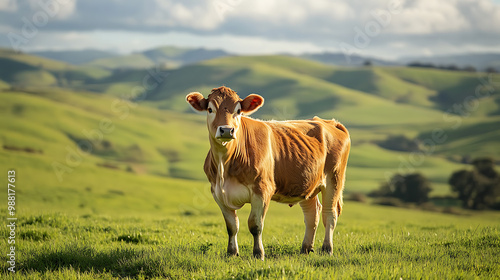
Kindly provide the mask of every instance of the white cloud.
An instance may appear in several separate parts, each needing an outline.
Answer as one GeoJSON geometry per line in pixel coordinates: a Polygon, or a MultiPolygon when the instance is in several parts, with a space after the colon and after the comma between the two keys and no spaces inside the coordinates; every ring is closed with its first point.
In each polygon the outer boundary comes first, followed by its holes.
{"type": "Polygon", "coordinates": [[[449,0],[445,1],[425,0],[407,2],[400,15],[396,16],[393,24],[390,26],[389,31],[400,34],[416,34],[457,33],[473,31],[478,31],[496,33],[500,33],[498,28],[500,21],[500,7],[494,4],[489,0],[449,0]]]}
{"type": "MultiPolygon", "coordinates": [[[[388,14],[393,3],[402,3],[400,11],[390,14],[389,22],[371,35],[369,44],[358,52],[365,53],[382,52],[386,54],[417,51],[427,47],[431,52],[449,45],[452,49],[468,48],[485,49],[500,48],[500,6],[489,0],[448,0],[444,1],[428,0],[275,0],[117,0],[110,1],[92,0],[32,0],[26,1],[0,0],[0,26],[7,26],[18,32],[23,26],[22,17],[31,18],[34,13],[40,10],[40,3],[61,3],[55,20],[43,27],[44,34],[62,34],[69,32],[89,34],[97,30],[109,34],[134,34],[134,48],[153,46],[155,41],[159,44],[171,44],[171,34],[183,34],[196,38],[198,46],[223,46],[237,52],[267,52],[271,50],[286,51],[294,49],[286,45],[296,45],[298,49],[333,49],[343,41],[355,46],[356,30],[365,30],[368,25],[376,21],[374,12],[388,14]],[[154,38],[168,38],[163,41],[154,38]]],[[[105,38],[90,36],[96,46],[104,44],[109,46],[111,38],[121,42],[119,47],[125,49],[127,44],[117,39],[122,37],[118,35],[105,38]]],[[[52,45],[58,45],[58,38],[54,35],[52,45]]],[[[187,43],[194,41],[185,37],[187,43]]]]}
{"type": "Polygon", "coordinates": [[[10,12],[14,12],[17,11],[18,8],[16,0],[2,0],[4,1],[0,1],[0,11],[10,12]]]}
{"type": "Polygon", "coordinates": [[[89,32],[49,32],[43,33],[36,37],[30,45],[26,46],[26,51],[41,50],[50,48],[59,50],[68,49],[81,49],[96,48],[95,42],[100,41],[99,49],[111,50],[122,53],[127,53],[144,50],[166,45],[197,48],[202,47],[210,49],[222,49],[237,54],[271,54],[281,52],[297,54],[310,51],[320,52],[324,49],[307,42],[299,43],[291,41],[267,39],[258,37],[225,35],[202,36],[185,33],[172,32],[166,33],[149,33],[98,31],[93,31],[89,32]],[[57,48],[51,47],[54,41],[58,42],[57,48]]]}
{"type": "Polygon", "coordinates": [[[60,20],[69,19],[75,12],[76,5],[78,0],[29,0],[28,3],[30,10],[30,14],[34,14],[41,11],[42,12],[47,13],[54,18],[60,20]]]}
{"type": "Polygon", "coordinates": [[[64,19],[68,19],[72,16],[74,15],[76,9],[77,1],[78,0],[63,0],[65,1],[52,0],[52,4],[56,5],[56,3],[59,3],[59,11],[55,17],[60,20],[64,19]]]}
{"type": "Polygon", "coordinates": [[[425,34],[441,32],[454,32],[470,28],[467,19],[461,17],[460,12],[452,1],[443,1],[421,0],[413,3],[411,6],[403,8],[401,14],[395,18],[395,21],[390,30],[396,33],[415,34],[425,34]]]}
{"type": "Polygon", "coordinates": [[[146,23],[154,26],[177,27],[185,27],[202,30],[211,30],[218,26],[218,21],[213,19],[214,16],[211,8],[210,2],[201,3],[197,5],[191,5],[184,3],[160,0],[155,0],[155,4],[157,5],[158,9],[146,19],[146,23]]]}
{"type": "Polygon", "coordinates": [[[293,25],[302,23],[306,20],[308,16],[306,7],[301,7],[300,2],[294,2],[281,0],[271,1],[255,1],[243,0],[240,4],[236,4],[229,9],[226,14],[228,19],[235,18],[244,18],[248,19],[250,24],[259,24],[259,22],[266,22],[274,24],[272,25],[289,24],[293,24],[293,25]]]}
{"type": "Polygon", "coordinates": [[[461,3],[457,3],[463,13],[463,16],[469,20],[471,26],[471,30],[479,31],[488,32],[494,31],[496,33],[500,33],[500,6],[493,3],[493,2],[486,0],[469,0],[461,3]]]}

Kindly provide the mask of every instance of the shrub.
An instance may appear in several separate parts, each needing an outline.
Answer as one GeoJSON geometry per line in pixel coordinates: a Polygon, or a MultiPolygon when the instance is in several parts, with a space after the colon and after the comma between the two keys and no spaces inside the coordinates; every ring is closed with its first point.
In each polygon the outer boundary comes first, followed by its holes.
{"type": "Polygon", "coordinates": [[[394,197],[383,197],[376,199],[374,202],[374,204],[386,206],[400,207],[404,207],[405,206],[403,202],[399,199],[394,197]]]}
{"type": "Polygon", "coordinates": [[[346,198],[346,200],[350,201],[354,201],[364,203],[366,203],[367,199],[365,195],[361,193],[357,192],[353,192],[355,193],[350,193],[346,198]]]}
{"type": "Polygon", "coordinates": [[[431,190],[430,183],[421,173],[416,173],[412,174],[403,175],[397,174],[392,177],[391,180],[382,184],[379,189],[371,192],[369,196],[380,197],[394,197],[399,199],[404,202],[411,202],[421,204],[429,200],[428,195],[431,190]]]}
{"type": "Polygon", "coordinates": [[[460,170],[453,173],[448,182],[453,192],[457,193],[459,199],[462,203],[463,208],[478,210],[489,208],[495,208],[495,204],[499,202],[497,200],[500,196],[500,175],[494,168],[495,165],[493,159],[489,158],[479,158],[472,161],[473,169],[471,170],[460,170]]]}
{"type": "Polygon", "coordinates": [[[386,139],[377,143],[380,147],[391,150],[401,151],[408,152],[415,152],[420,151],[420,145],[418,141],[416,140],[409,139],[403,135],[397,135],[395,136],[390,136],[386,139]]]}

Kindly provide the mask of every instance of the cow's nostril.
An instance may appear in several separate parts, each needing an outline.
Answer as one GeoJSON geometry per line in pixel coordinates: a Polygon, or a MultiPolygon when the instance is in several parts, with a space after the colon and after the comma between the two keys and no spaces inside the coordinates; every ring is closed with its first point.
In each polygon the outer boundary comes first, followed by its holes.
{"type": "Polygon", "coordinates": [[[232,136],[234,132],[234,128],[231,128],[230,133],[231,137],[232,136]]]}
{"type": "Polygon", "coordinates": [[[224,134],[224,130],[221,126],[219,129],[220,130],[220,134],[223,135],[224,134]]]}

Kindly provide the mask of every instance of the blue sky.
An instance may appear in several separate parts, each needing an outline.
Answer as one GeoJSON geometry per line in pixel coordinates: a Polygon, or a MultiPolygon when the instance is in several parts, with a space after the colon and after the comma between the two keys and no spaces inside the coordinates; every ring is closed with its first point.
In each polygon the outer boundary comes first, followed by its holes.
{"type": "Polygon", "coordinates": [[[392,59],[402,56],[413,56],[473,52],[498,52],[500,48],[500,0],[322,0],[299,0],[295,1],[279,0],[186,0],[182,1],[166,0],[18,0],[1,0],[0,5],[0,46],[11,47],[25,51],[40,50],[84,49],[89,48],[107,50],[122,53],[128,53],[165,45],[188,47],[220,48],[233,53],[245,54],[295,53],[328,51],[356,53],[392,59]]]}

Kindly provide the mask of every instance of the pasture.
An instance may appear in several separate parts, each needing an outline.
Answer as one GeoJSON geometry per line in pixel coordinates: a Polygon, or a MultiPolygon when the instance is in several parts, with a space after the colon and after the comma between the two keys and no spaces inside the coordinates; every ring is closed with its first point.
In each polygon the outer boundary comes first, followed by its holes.
{"type": "MultiPolygon", "coordinates": [[[[180,193],[180,199],[174,196],[165,196],[164,212],[161,214],[132,205],[126,210],[136,210],[134,215],[83,215],[37,210],[23,211],[19,214],[16,241],[18,261],[15,274],[7,272],[7,262],[2,263],[2,279],[55,279],[68,278],[91,279],[165,279],[329,279],[333,278],[378,279],[494,279],[500,277],[500,215],[496,213],[470,213],[464,216],[458,216],[379,206],[372,206],[355,202],[347,202],[334,235],[334,255],[330,256],[313,253],[306,255],[299,254],[304,229],[301,210],[296,205],[292,208],[275,203],[271,204],[264,229],[263,240],[267,256],[264,261],[254,259],[251,252],[253,239],[246,226],[248,206],[239,211],[241,228],[239,233],[240,257],[226,257],[227,236],[222,218],[214,201],[203,205],[201,211],[186,210],[178,201],[183,199],[189,203],[190,192],[180,193]]],[[[7,227],[2,227],[0,245],[6,249],[7,227]]],[[[321,224],[316,239],[316,248],[320,247],[324,230],[321,224]]],[[[192,201],[192,206],[205,202],[201,199],[192,201]]],[[[110,206],[110,213],[119,210],[110,206]]]]}

